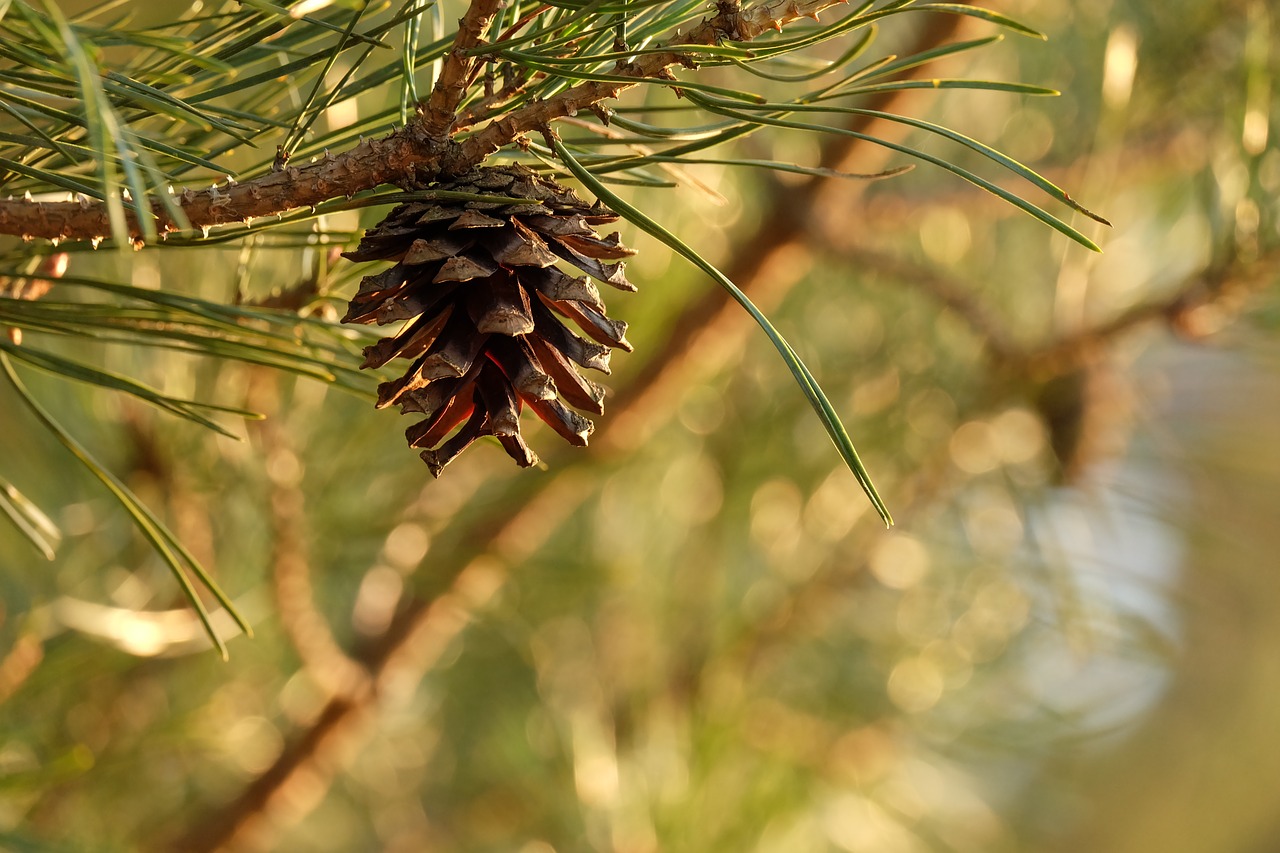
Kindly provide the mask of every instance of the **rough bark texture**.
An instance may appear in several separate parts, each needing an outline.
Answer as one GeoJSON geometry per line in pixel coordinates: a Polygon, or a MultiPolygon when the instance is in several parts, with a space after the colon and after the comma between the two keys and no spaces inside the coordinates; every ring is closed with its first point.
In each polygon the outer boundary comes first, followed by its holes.
{"type": "Polygon", "coordinates": [[[466,53],[481,43],[483,34],[499,8],[500,0],[474,0],[459,23],[459,30],[452,49],[445,62],[442,71],[426,104],[420,121],[423,133],[429,138],[440,138],[449,133],[454,126],[457,108],[464,98],[477,61],[466,53]]]}

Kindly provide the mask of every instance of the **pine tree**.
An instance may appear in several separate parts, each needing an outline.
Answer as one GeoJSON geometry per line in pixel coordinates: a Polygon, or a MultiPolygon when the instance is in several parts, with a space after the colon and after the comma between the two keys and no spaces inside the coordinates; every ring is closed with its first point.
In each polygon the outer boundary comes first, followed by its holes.
{"type": "MultiPolygon", "coordinates": [[[[59,3],[0,1],[0,509],[0,753],[6,781],[0,846],[27,849],[557,849],[1044,848],[1041,826],[1067,827],[1081,810],[1052,811],[1062,753],[1126,714],[1044,679],[1067,659],[1159,666],[1175,643],[1093,582],[1114,536],[1129,531],[1135,494],[1171,520],[1139,549],[1194,529],[1196,503],[1167,500],[1182,478],[1216,503],[1213,463],[1178,470],[1167,447],[1210,434],[1227,392],[1210,380],[1161,409],[1167,387],[1196,381],[1206,361],[1180,349],[1173,379],[1130,364],[1136,346],[1212,335],[1242,312],[1254,343],[1274,332],[1277,216],[1266,3],[1190,5],[1152,25],[1138,3],[1116,3],[1114,22],[1080,7],[1025,4],[1052,41],[988,8],[917,2],[426,2],[59,3]],[[1096,263],[1091,240],[1106,234],[1054,183],[983,143],[998,143],[1126,221],[1124,246],[1096,263]],[[1110,489],[1103,475],[1154,411],[1138,479],[1110,489]],[[1072,522],[1098,517],[1099,546],[1054,526],[1064,504],[1072,522]],[[1027,84],[946,76],[992,63],[1027,84]],[[206,650],[254,627],[225,666],[206,650]],[[1123,491],[1124,513],[1100,514],[1123,491]]],[[[1265,393],[1230,421],[1234,500],[1211,509],[1220,531],[1271,505],[1255,498],[1266,436],[1265,393]]],[[[1233,555],[1187,582],[1184,600],[1248,574],[1219,571],[1233,555]]],[[[1265,566],[1242,601],[1265,627],[1265,566]]],[[[1137,783],[1112,811],[1123,813],[1151,787],[1137,783]]]]}

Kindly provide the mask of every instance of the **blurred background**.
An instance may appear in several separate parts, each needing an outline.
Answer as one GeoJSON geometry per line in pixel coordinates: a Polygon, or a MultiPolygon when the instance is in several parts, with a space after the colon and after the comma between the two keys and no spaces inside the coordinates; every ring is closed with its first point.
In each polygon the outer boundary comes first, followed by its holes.
{"type": "MultiPolygon", "coordinates": [[[[977,91],[884,93],[878,107],[948,125],[1028,163],[1116,225],[1074,222],[1105,249],[1096,256],[978,189],[929,166],[873,183],[690,164],[683,188],[633,190],[630,199],[718,263],[766,309],[826,387],[898,522],[885,531],[766,339],[701,276],[653,241],[624,226],[639,294],[613,296],[610,313],[629,321],[636,353],[615,357],[610,399],[589,450],[561,452],[545,430],[532,436],[547,466],[518,472],[497,446],[475,447],[434,482],[403,441],[401,418],[331,386],[245,365],[78,341],[66,350],[166,389],[266,412],[265,422],[219,421],[245,440],[225,439],[130,399],[22,372],[33,393],[145,500],[212,571],[255,627],[219,660],[166,569],[117,505],[3,387],[0,392],[4,476],[52,514],[64,537],[52,562],[0,525],[0,850],[579,851],[1040,851],[1246,853],[1280,850],[1280,240],[1277,12],[1267,0],[1011,0],[999,10],[1051,35],[1048,44],[1016,35],[921,70],[924,75],[1015,80],[1062,90],[1056,99],[977,91]]],[[[350,294],[361,273],[320,240],[265,245],[246,240],[209,248],[72,256],[70,270],[227,301],[264,300],[311,282],[319,318],[350,294]]],[[[743,140],[737,156],[875,172],[907,162],[879,148],[770,129],[743,140]]],[[[873,52],[906,53],[996,32],[980,20],[919,14],[886,23],[873,52]]],[[[354,235],[386,211],[334,213],[315,227],[354,235]]],[[[942,146],[904,128],[874,125],[874,132],[934,151],[942,146]]]]}

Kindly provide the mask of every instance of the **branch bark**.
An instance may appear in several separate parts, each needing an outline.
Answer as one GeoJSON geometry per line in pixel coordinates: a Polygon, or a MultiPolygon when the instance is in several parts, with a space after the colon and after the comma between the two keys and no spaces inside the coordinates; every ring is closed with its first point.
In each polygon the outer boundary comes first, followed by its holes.
{"type": "Polygon", "coordinates": [[[7,653],[0,660],[0,705],[18,691],[43,660],[44,648],[38,632],[34,630],[29,630],[19,636],[7,653]]]}
{"type": "MultiPolygon", "coordinates": [[[[228,183],[197,191],[187,188],[180,193],[177,200],[194,229],[274,215],[296,208],[311,206],[338,196],[351,195],[384,184],[413,183],[439,159],[429,143],[404,129],[378,140],[366,140],[342,155],[328,156],[303,166],[288,166],[243,183],[228,183]]],[[[106,239],[112,233],[105,204],[91,201],[46,202],[8,199],[0,202],[0,234],[60,240],[106,239]]],[[[165,234],[181,230],[156,200],[151,203],[158,233],[165,234]]],[[[135,216],[129,215],[130,236],[141,237],[135,216]]]]}

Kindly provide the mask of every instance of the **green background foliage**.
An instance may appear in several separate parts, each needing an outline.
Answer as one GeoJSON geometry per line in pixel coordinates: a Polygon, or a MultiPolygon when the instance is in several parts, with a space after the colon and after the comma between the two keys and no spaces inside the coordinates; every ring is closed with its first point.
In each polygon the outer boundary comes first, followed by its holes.
{"type": "MultiPolygon", "coordinates": [[[[737,309],[717,314],[716,284],[637,228],[621,223],[639,293],[611,297],[637,351],[616,357],[602,429],[588,450],[559,449],[546,429],[530,433],[547,466],[518,472],[495,444],[475,447],[434,482],[403,441],[400,417],[371,409],[373,378],[354,371],[366,333],[331,324],[364,271],[334,256],[386,210],[359,207],[181,237],[135,252],[73,245],[66,278],[39,302],[0,301],[0,325],[29,324],[10,357],[33,397],[168,526],[254,629],[252,640],[202,591],[231,659],[218,659],[168,566],[123,510],[6,385],[0,386],[0,474],[61,531],[50,561],[15,527],[0,523],[0,850],[208,849],[554,851],[1255,851],[1278,844],[1273,800],[1280,773],[1275,505],[1280,505],[1275,281],[1280,262],[1276,17],[1266,2],[1016,1],[998,10],[1051,36],[1047,43],[1017,35],[942,59],[926,76],[1015,82],[1062,91],[1057,99],[983,88],[909,92],[893,111],[949,127],[1026,163],[1116,224],[1069,221],[1105,251],[1097,256],[972,185],[928,164],[880,181],[815,180],[826,137],[772,126],[686,157],[801,165],[810,175],[711,162],[662,171],[609,172],[591,158],[611,151],[584,123],[557,126],[567,145],[621,196],[745,286],[825,388],[899,524],[886,532],[771,345],[737,309]],[[45,351],[149,386],[132,396],[32,368],[20,351],[45,351]],[[262,421],[200,408],[227,436],[152,405],[160,397],[262,412],[262,421]],[[148,304],[74,282],[119,282],[169,300],[148,304]],[[803,223],[804,240],[765,254],[786,219],[803,223]]],[[[264,3],[244,3],[264,16],[246,31],[204,26],[204,42],[167,37],[170,9],[125,3],[78,24],[102,62],[155,64],[190,110],[133,89],[117,110],[138,138],[90,127],[42,142],[10,112],[0,115],[5,194],[50,189],[15,163],[98,188],[168,184],[203,187],[234,169],[242,181],[268,170],[277,144],[303,160],[389,130],[428,87],[456,7],[405,24],[416,5],[334,4],[295,24],[264,3]],[[119,145],[118,173],[68,151],[96,134],[119,145]],[[103,28],[116,9],[132,13],[127,30],[163,39],[148,56],[103,28]]],[[[64,30],[43,31],[10,4],[2,23],[30,40],[6,42],[0,102],[76,91],[74,78],[38,84],[13,70],[70,48],[64,30]]],[[[1028,185],[934,134],[875,130],[1031,198],[1028,185]]],[[[696,125],[666,88],[652,86],[620,104],[621,123],[696,125]]],[[[938,14],[893,16],[860,62],[910,52],[938,14]]],[[[775,98],[795,89],[712,63],[680,78],[775,98]]],[[[858,33],[798,53],[770,70],[798,74],[845,55],[858,33]]],[[[907,156],[861,145],[842,169],[873,174],[911,164],[907,156]]],[[[21,274],[54,246],[4,239],[0,269],[21,274]]],[[[948,41],[986,38],[998,27],[966,18],[948,41]]],[[[658,21],[703,18],[703,4],[665,5],[658,21]]],[[[85,10],[36,6],[53,21],[85,10]]]]}

